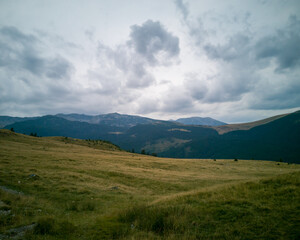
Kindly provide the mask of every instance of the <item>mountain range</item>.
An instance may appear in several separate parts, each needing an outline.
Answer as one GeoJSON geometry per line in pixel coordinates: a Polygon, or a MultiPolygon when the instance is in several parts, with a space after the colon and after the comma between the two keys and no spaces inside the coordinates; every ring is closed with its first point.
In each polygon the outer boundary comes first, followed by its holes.
{"type": "Polygon", "coordinates": [[[86,122],[92,124],[101,124],[125,128],[129,128],[139,124],[151,124],[156,122],[160,122],[160,120],[156,120],[144,117],[130,115],[115,113],[111,113],[107,114],[104,114],[93,116],[81,114],[58,114],[54,116],[58,117],[63,118],[67,120],[72,121],[86,122]]]}
{"type": "Polygon", "coordinates": [[[27,134],[35,133],[39,136],[64,136],[83,139],[97,139],[108,140],[124,149],[137,152],[154,153],[162,157],[189,158],[208,158],[272,160],[300,163],[300,111],[292,113],[280,115],[254,122],[239,124],[227,124],[214,126],[217,120],[211,121],[211,127],[206,121],[204,125],[192,125],[195,123],[200,123],[190,119],[174,121],[165,121],[146,118],[138,116],[124,115],[115,113],[92,116],[80,114],[61,114],[30,118],[16,118],[5,116],[0,118],[0,125],[7,129],[13,128],[16,132],[27,134]],[[180,123],[184,120],[187,124],[180,123]]]}

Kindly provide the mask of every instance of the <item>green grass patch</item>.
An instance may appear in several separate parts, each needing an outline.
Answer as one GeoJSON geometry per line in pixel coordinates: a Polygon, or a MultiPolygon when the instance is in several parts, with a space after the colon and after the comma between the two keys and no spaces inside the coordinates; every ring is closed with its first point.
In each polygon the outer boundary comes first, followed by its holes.
{"type": "Polygon", "coordinates": [[[198,194],[183,197],[157,205],[152,206],[142,205],[133,207],[119,214],[119,221],[135,226],[134,236],[140,232],[150,232],[159,239],[258,239],[298,239],[300,236],[299,220],[300,212],[300,177],[299,173],[294,173],[256,182],[245,183],[217,191],[198,194]]]}

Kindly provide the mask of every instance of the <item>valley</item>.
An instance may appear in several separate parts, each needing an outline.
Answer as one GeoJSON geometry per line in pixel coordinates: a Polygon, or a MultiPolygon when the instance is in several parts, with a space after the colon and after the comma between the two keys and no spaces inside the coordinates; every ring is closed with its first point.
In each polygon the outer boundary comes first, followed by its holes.
{"type": "Polygon", "coordinates": [[[300,10],[300,0],[277,1],[265,0],[223,0],[199,1],[195,0],[139,1],[40,1],[36,0],[16,1],[2,0],[0,7],[0,240],[270,240],[300,240],[300,10]]]}

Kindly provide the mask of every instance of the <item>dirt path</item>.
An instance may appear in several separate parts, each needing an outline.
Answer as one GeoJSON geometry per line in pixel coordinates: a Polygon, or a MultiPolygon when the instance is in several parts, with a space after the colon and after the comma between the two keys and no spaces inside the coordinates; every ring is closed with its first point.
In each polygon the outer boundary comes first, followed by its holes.
{"type": "Polygon", "coordinates": [[[17,195],[24,195],[24,193],[23,192],[14,190],[9,188],[5,186],[0,186],[0,189],[6,192],[17,195]]]}
{"type": "Polygon", "coordinates": [[[23,239],[24,235],[25,235],[26,231],[33,230],[33,229],[36,225],[36,223],[34,223],[29,225],[18,227],[19,228],[14,228],[9,230],[3,234],[1,235],[0,233],[0,240],[9,239],[23,239]]]}

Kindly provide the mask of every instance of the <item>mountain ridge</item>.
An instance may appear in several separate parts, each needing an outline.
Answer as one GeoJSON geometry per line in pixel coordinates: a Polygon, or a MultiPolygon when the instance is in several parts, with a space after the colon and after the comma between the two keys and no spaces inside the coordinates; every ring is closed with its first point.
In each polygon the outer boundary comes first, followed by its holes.
{"type": "MultiPolygon", "coordinates": [[[[285,114],[282,114],[259,120],[245,123],[240,123],[223,125],[219,126],[214,126],[214,130],[215,128],[217,130],[219,134],[223,134],[229,132],[239,130],[248,130],[254,127],[271,122],[285,116],[289,115],[289,113],[285,114]]],[[[295,113],[298,112],[297,110],[295,113]]]]}
{"type": "Polygon", "coordinates": [[[76,114],[72,113],[74,114],[58,114],[54,115],[68,120],[73,121],[87,122],[93,124],[105,124],[113,126],[124,127],[129,128],[138,124],[141,124],[159,122],[163,120],[158,120],[139,116],[135,115],[129,115],[125,114],[113,113],[94,115],[76,114]]]}
{"type": "MultiPolygon", "coordinates": [[[[5,127],[9,129],[12,128],[17,132],[26,134],[35,133],[39,136],[64,136],[83,139],[100,139],[109,141],[117,145],[126,150],[140,152],[155,153],[162,157],[189,158],[231,158],[265,160],[278,160],[283,159],[289,162],[296,162],[300,163],[300,153],[298,149],[300,142],[300,110],[294,113],[281,115],[242,125],[242,124],[215,126],[187,125],[176,122],[154,120],[150,121],[141,117],[135,118],[135,126],[129,125],[133,123],[129,121],[122,124],[120,117],[129,120],[132,116],[128,115],[112,114],[107,116],[108,118],[97,124],[92,124],[85,121],[71,121],[57,116],[49,115],[29,120],[16,122],[5,127]],[[220,132],[219,128],[228,127],[227,132],[220,132]],[[246,127],[246,129],[240,129],[240,125],[246,127]],[[145,123],[139,124],[140,120],[145,123]]],[[[80,118],[86,117],[81,114],[80,118]]]]}
{"type": "Polygon", "coordinates": [[[72,121],[86,122],[92,124],[105,124],[109,125],[129,128],[139,124],[157,123],[164,122],[176,122],[181,124],[190,125],[197,125],[218,126],[226,123],[207,117],[203,118],[199,117],[185,118],[181,118],[176,120],[168,120],[170,121],[164,120],[154,119],[146,117],[135,115],[121,114],[116,112],[114,113],[100,114],[96,115],[92,115],[73,113],[68,114],[60,113],[53,115],[47,115],[35,117],[22,117],[0,116],[0,129],[10,124],[23,121],[32,120],[42,117],[47,116],[54,116],[62,118],[67,120],[72,121]],[[190,123],[184,123],[184,121],[188,121],[188,119],[195,119],[197,118],[198,122],[190,123]],[[200,119],[203,119],[201,124],[200,119]]]}

